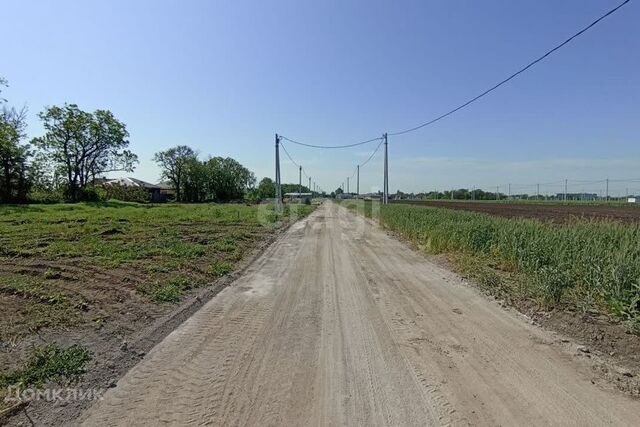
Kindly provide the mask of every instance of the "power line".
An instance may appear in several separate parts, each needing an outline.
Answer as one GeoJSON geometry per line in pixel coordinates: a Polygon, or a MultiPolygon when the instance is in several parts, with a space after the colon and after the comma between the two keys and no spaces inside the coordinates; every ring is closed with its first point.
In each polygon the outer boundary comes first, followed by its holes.
{"type": "Polygon", "coordinates": [[[351,174],[350,178],[353,179],[353,178],[356,174],[358,170],[358,166],[357,165],[354,169],[353,173],[351,174]]]}
{"type": "MultiPolygon", "coordinates": [[[[511,184],[511,190],[520,190],[530,188],[535,188],[539,186],[539,188],[564,186],[566,180],[557,180],[559,181],[524,184],[511,184]]],[[[607,179],[601,180],[589,180],[567,179],[566,182],[573,187],[584,188],[585,186],[597,184],[603,184],[607,182],[607,179]]],[[[619,183],[640,182],[640,179],[608,179],[609,183],[619,183]]],[[[485,188],[491,188],[495,189],[497,185],[489,185],[473,186],[477,191],[485,188]]],[[[460,187],[457,189],[467,189],[464,187],[460,187]]],[[[505,183],[499,186],[504,187],[505,183]]]]}
{"type": "Polygon", "coordinates": [[[618,179],[616,180],[610,180],[610,182],[640,182],[640,179],[618,179]]]}
{"type": "Polygon", "coordinates": [[[284,145],[285,144],[280,143],[280,147],[282,148],[286,155],[293,164],[297,167],[302,167],[296,162],[295,162],[289,153],[286,149],[284,145]]]}
{"type": "Polygon", "coordinates": [[[382,145],[384,141],[384,139],[380,141],[380,142],[376,148],[365,162],[364,162],[359,166],[361,167],[365,166],[374,156],[380,148],[382,145]]]}
{"type": "Polygon", "coordinates": [[[382,139],[381,137],[369,139],[369,140],[359,142],[351,144],[342,145],[326,146],[316,145],[304,143],[290,139],[282,135],[281,138],[292,143],[303,146],[312,148],[327,149],[333,149],[348,148],[366,144],[374,141],[382,139]]]}
{"type": "Polygon", "coordinates": [[[495,90],[543,60],[587,31],[628,3],[631,0],[625,0],[624,2],[597,19],[589,25],[558,45],[508,77],[475,97],[455,108],[431,120],[417,126],[397,132],[390,132],[389,135],[395,136],[415,131],[432,124],[462,109],[495,90]]]}
{"type": "MultiPolygon", "coordinates": [[[[506,78],[483,92],[451,110],[426,122],[414,127],[399,131],[388,133],[388,135],[397,136],[415,131],[435,123],[457,112],[473,103],[497,89],[545,59],[589,30],[627,4],[631,0],[626,0],[603,15],[567,39],[506,78]]],[[[349,144],[325,146],[321,145],[309,144],[294,140],[284,136],[280,136],[280,138],[294,144],[311,148],[324,149],[338,149],[354,147],[370,143],[376,141],[381,141],[374,151],[366,161],[359,166],[365,166],[378,151],[382,143],[386,141],[386,133],[384,137],[378,137],[355,143],[349,144]]],[[[288,158],[297,166],[301,168],[292,158],[284,146],[282,145],[284,151],[288,158]]],[[[544,186],[556,184],[554,183],[547,183],[545,184],[535,184],[544,186]]],[[[564,182],[566,192],[567,179],[564,182]]],[[[386,162],[385,164],[385,177],[386,175],[386,162]]],[[[305,171],[305,176],[308,176],[305,171]]]]}
{"type": "Polygon", "coordinates": [[[367,159],[366,161],[361,164],[360,164],[355,167],[353,172],[350,177],[352,180],[354,176],[355,176],[359,169],[366,165],[374,156],[380,148],[384,142],[384,138],[381,138],[381,140],[377,147],[375,149],[367,159]]]}
{"type": "MultiPolygon", "coordinates": [[[[419,125],[404,130],[388,133],[391,137],[412,132],[435,123],[457,112],[475,102],[508,82],[529,69],[589,30],[627,4],[631,0],[626,0],[603,15],[561,43],[545,53],[508,77],[471,99],[451,110],[437,117],[419,125]]],[[[284,139],[295,144],[313,148],[327,149],[346,148],[353,147],[369,143],[382,138],[374,138],[364,141],[351,144],[328,146],[315,145],[304,143],[290,139],[286,137],[281,137],[284,139]]]]}
{"type": "Polygon", "coordinates": [[[608,180],[576,180],[570,179],[568,180],[570,183],[583,184],[589,184],[604,183],[608,180]]]}
{"type": "Polygon", "coordinates": [[[282,142],[281,141],[280,145],[287,157],[296,167],[301,168],[302,172],[307,179],[311,178],[307,173],[305,168],[303,167],[294,160],[293,159],[282,142]]]}
{"type": "MultiPolygon", "coordinates": [[[[380,140],[380,143],[376,147],[369,157],[363,163],[359,165],[361,168],[367,164],[375,155],[378,152],[384,141],[384,138],[377,138],[373,140],[380,140]]],[[[289,160],[297,167],[299,168],[302,166],[295,161],[287,150],[284,144],[281,141],[280,146],[289,160]]],[[[305,167],[302,167],[302,171],[306,178],[311,178],[306,172],[305,167]]],[[[357,165],[350,178],[353,178],[357,172],[357,165]]],[[[292,141],[285,137],[281,136],[281,138],[286,140],[292,143],[292,141]]],[[[362,143],[358,144],[362,146],[362,143]]],[[[366,142],[371,142],[370,140],[366,142]]]]}

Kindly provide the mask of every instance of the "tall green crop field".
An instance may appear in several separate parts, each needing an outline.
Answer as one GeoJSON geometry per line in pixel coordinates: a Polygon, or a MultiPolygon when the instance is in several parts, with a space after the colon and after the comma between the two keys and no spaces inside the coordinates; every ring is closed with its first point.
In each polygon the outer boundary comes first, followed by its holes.
{"type": "MultiPolygon", "coordinates": [[[[393,204],[380,206],[379,220],[385,226],[433,253],[463,253],[481,256],[485,259],[497,260],[529,278],[528,285],[533,293],[542,296],[549,306],[570,301],[582,306],[595,305],[618,318],[637,321],[640,317],[640,224],[629,224],[608,220],[589,221],[580,219],[563,225],[527,219],[508,219],[477,213],[427,207],[393,204]]],[[[359,207],[366,214],[372,210],[359,207]]]]}

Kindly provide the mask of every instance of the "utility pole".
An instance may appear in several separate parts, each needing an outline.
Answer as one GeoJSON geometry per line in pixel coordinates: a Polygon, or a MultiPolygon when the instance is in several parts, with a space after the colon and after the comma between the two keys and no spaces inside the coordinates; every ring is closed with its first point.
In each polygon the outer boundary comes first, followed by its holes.
{"type": "Polygon", "coordinates": [[[453,202],[454,198],[454,190],[452,187],[451,192],[451,199],[453,202]]]}
{"type": "Polygon", "coordinates": [[[347,182],[346,180],[347,184],[347,187],[346,185],[347,191],[346,191],[348,195],[349,193],[349,179],[351,178],[347,177],[347,182]]]}
{"type": "Polygon", "coordinates": [[[359,177],[360,165],[357,165],[357,196],[359,196],[359,177]]]}
{"type": "Polygon", "coordinates": [[[496,188],[496,200],[500,200],[499,187],[498,185],[496,188]]]}
{"type": "Polygon", "coordinates": [[[280,168],[279,147],[280,137],[275,133],[275,160],[276,166],[275,164],[276,172],[275,170],[276,192],[276,207],[279,211],[282,207],[281,181],[280,176],[280,168]]]}
{"type": "Polygon", "coordinates": [[[309,187],[309,192],[312,192],[311,187],[311,177],[309,177],[309,185],[308,189],[309,187]]]}
{"type": "Polygon", "coordinates": [[[388,138],[387,133],[383,133],[384,143],[384,169],[383,200],[383,204],[388,204],[388,198],[389,194],[388,193],[389,189],[388,182],[388,138]]]}
{"type": "Polygon", "coordinates": [[[537,186],[537,193],[536,200],[539,200],[540,198],[540,184],[536,184],[537,186]]]}
{"type": "Polygon", "coordinates": [[[508,186],[508,198],[510,201],[511,197],[511,183],[509,183],[508,186]]]}
{"type": "Polygon", "coordinates": [[[471,198],[472,196],[472,201],[475,201],[475,187],[472,187],[471,198]]]}
{"type": "Polygon", "coordinates": [[[302,168],[303,167],[299,166],[299,192],[298,196],[300,201],[302,200],[301,191],[301,186],[302,168]]]}
{"type": "Polygon", "coordinates": [[[609,178],[607,178],[606,181],[606,201],[609,201],[609,178]]]}
{"type": "Polygon", "coordinates": [[[564,196],[564,201],[566,202],[568,199],[568,179],[565,179],[564,196]]]}

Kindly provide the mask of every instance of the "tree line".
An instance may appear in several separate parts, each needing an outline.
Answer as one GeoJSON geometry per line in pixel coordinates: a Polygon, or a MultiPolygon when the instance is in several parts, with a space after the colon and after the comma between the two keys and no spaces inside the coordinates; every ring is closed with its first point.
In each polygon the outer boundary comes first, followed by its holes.
{"type": "Polygon", "coordinates": [[[197,153],[190,147],[182,145],[159,152],[154,155],[154,160],[161,168],[163,178],[169,181],[176,194],[176,200],[180,202],[191,202],[228,201],[244,199],[245,195],[255,188],[256,179],[254,174],[233,158],[211,157],[205,160],[200,160],[197,153]]]}
{"type": "Polygon", "coordinates": [[[0,103],[2,107],[0,114],[0,160],[1,164],[0,175],[0,202],[5,203],[25,199],[30,189],[30,168],[27,163],[31,154],[29,145],[22,143],[26,136],[26,109],[17,110],[6,106],[6,100],[1,97],[3,88],[7,86],[7,81],[0,76],[0,103]]]}
{"type": "MultiPolygon", "coordinates": [[[[252,195],[255,198],[263,199],[274,198],[276,197],[276,184],[271,178],[265,177],[260,182],[255,190],[252,195]]],[[[311,193],[312,191],[306,186],[297,184],[289,183],[281,183],[281,191],[282,195],[289,193],[298,193],[299,191],[303,193],[311,193]]]]}
{"type": "MultiPolygon", "coordinates": [[[[96,197],[92,185],[97,177],[116,171],[131,172],[138,162],[137,156],[127,149],[129,145],[129,134],[125,125],[108,110],[84,111],[74,104],[48,107],[38,114],[45,130],[45,134],[26,142],[26,107],[19,110],[7,106],[7,101],[0,98],[2,105],[0,116],[0,203],[19,203],[57,197],[69,201],[89,200],[96,197]]],[[[6,79],[0,79],[0,90],[8,85],[6,79]]]]}
{"type": "MultiPolygon", "coordinates": [[[[162,170],[162,178],[167,180],[175,190],[176,201],[193,203],[215,201],[229,201],[247,199],[255,200],[276,198],[276,188],[275,183],[271,178],[265,177],[256,185],[256,178],[254,174],[235,160],[231,158],[211,157],[205,160],[199,160],[197,152],[188,146],[180,145],[154,154],[154,160],[162,170]]],[[[290,183],[281,184],[282,194],[297,192],[301,189],[302,193],[311,192],[308,187],[290,183]]]]}
{"type": "MultiPolygon", "coordinates": [[[[414,193],[406,193],[399,190],[393,197],[397,199],[411,199],[434,200],[483,200],[487,201],[511,199],[526,200],[563,200],[563,195],[543,195],[523,193],[509,195],[501,192],[496,192],[484,191],[480,189],[468,189],[462,188],[449,191],[437,191],[414,193]]],[[[567,200],[580,200],[584,194],[567,194],[567,200]]]]}
{"type": "Polygon", "coordinates": [[[507,197],[507,195],[502,193],[489,192],[479,189],[471,190],[463,188],[449,191],[436,191],[416,193],[407,193],[400,191],[397,192],[394,197],[398,199],[415,199],[438,200],[448,200],[452,199],[459,200],[495,200],[498,198],[503,199],[507,197]]]}
{"type": "MultiPolygon", "coordinates": [[[[9,107],[7,101],[2,98],[2,90],[8,86],[5,78],[0,78],[0,203],[52,202],[65,201],[70,202],[100,200],[109,196],[123,197],[132,192],[125,189],[105,189],[95,185],[97,179],[113,172],[132,172],[139,162],[138,156],[128,149],[130,142],[126,125],[115,117],[111,111],[99,109],[88,113],[75,104],[47,107],[38,115],[45,131],[43,135],[27,141],[26,124],[27,110],[9,107]]],[[[163,178],[169,181],[175,192],[177,201],[186,202],[226,201],[243,199],[247,196],[258,197],[255,175],[233,158],[213,157],[201,161],[194,150],[186,146],[178,146],[155,154],[154,160],[161,168],[163,178]]],[[[142,196],[139,191],[134,195],[137,200],[142,196]]]]}

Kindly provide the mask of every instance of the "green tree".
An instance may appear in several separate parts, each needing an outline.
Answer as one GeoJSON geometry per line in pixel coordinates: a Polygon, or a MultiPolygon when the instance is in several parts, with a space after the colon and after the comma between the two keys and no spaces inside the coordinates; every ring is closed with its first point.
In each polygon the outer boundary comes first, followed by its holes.
{"type": "Polygon", "coordinates": [[[254,174],[233,158],[212,157],[205,164],[208,171],[209,192],[213,199],[217,201],[226,201],[243,199],[247,191],[255,186],[256,179],[254,174]]]}
{"type": "Polygon", "coordinates": [[[258,197],[263,199],[270,198],[274,198],[276,193],[275,182],[271,178],[265,177],[260,182],[258,185],[258,197]]]}
{"type": "Polygon", "coordinates": [[[176,191],[176,200],[186,202],[227,201],[243,199],[248,191],[254,189],[256,180],[254,174],[233,158],[214,157],[204,161],[199,161],[196,152],[187,146],[178,146],[155,154],[154,159],[162,168],[162,175],[172,183],[176,191]]]}
{"type": "Polygon", "coordinates": [[[193,162],[197,160],[197,155],[194,150],[187,146],[181,145],[156,153],[153,159],[161,168],[163,178],[169,180],[173,186],[176,192],[176,201],[183,201],[183,187],[188,178],[189,170],[193,168],[193,162]]]}
{"type": "MultiPolygon", "coordinates": [[[[0,97],[0,103],[2,107],[0,111],[0,203],[6,203],[25,202],[31,185],[28,162],[32,154],[29,145],[23,143],[26,129],[26,109],[17,110],[13,108],[8,108],[3,104],[7,101],[0,97]]],[[[0,77],[0,93],[2,87],[7,85],[6,79],[0,77]]]]}
{"type": "Polygon", "coordinates": [[[206,164],[192,157],[185,165],[185,175],[182,182],[182,187],[183,201],[188,202],[201,202],[210,201],[214,199],[210,191],[209,186],[210,172],[206,164]]]}
{"type": "Polygon", "coordinates": [[[74,201],[81,199],[87,186],[93,182],[97,176],[116,171],[132,172],[138,161],[137,156],[126,148],[129,146],[128,133],[125,125],[114,117],[109,110],[97,110],[93,113],[82,111],[76,104],[65,104],[61,107],[57,106],[49,107],[39,114],[46,132],[44,136],[34,139],[33,143],[45,153],[56,173],[64,177],[69,200],[74,201]]]}
{"type": "Polygon", "coordinates": [[[299,192],[306,193],[310,192],[310,190],[305,185],[299,186],[299,184],[287,183],[282,183],[281,186],[282,193],[283,195],[287,193],[298,193],[300,189],[301,191],[299,192]]]}

